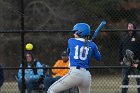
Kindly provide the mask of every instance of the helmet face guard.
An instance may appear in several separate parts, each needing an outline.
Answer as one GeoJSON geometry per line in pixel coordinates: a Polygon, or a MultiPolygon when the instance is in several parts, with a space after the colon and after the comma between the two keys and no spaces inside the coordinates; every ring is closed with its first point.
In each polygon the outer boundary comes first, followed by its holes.
{"type": "Polygon", "coordinates": [[[72,32],[77,32],[77,35],[82,38],[86,36],[89,36],[90,34],[90,26],[88,24],[84,23],[77,23],[73,28],[72,32]]]}

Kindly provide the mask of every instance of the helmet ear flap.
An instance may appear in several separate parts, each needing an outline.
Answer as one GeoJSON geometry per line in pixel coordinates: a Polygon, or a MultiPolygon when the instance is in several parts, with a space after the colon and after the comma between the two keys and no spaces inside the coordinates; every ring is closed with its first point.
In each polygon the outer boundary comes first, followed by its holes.
{"type": "Polygon", "coordinates": [[[81,36],[82,32],[81,33],[80,31],[76,33],[78,36],[81,36]]]}

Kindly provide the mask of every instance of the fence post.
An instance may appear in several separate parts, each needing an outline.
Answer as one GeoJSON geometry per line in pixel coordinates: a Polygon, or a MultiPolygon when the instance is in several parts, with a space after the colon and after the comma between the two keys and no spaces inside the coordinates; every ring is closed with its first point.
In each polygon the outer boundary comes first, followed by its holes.
{"type": "Polygon", "coordinates": [[[24,66],[25,68],[24,59],[24,0],[21,0],[21,47],[22,51],[21,49],[22,53],[21,51],[22,55],[22,93],[25,93],[25,85],[24,87],[25,82],[24,75],[25,75],[25,71],[23,70],[25,70],[24,66]]]}

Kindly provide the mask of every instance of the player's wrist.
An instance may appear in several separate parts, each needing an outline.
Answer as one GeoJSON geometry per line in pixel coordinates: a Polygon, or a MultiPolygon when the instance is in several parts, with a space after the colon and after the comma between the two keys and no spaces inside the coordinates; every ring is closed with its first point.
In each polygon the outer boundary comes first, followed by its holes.
{"type": "Polygon", "coordinates": [[[120,61],[120,65],[123,65],[125,63],[122,61],[120,61]]]}

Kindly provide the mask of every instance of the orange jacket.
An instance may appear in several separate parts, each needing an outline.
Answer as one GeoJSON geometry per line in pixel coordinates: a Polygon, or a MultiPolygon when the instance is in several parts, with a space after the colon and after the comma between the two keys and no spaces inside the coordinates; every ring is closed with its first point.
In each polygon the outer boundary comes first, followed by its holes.
{"type": "MultiPolygon", "coordinates": [[[[69,72],[69,69],[52,69],[53,76],[52,74],[53,77],[59,76],[63,76],[69,72]]],[[[53,67],[68,67],[69,65],[69,61],[65,62],[62,61],[64,60],[58,60],[53,67]]]]}

